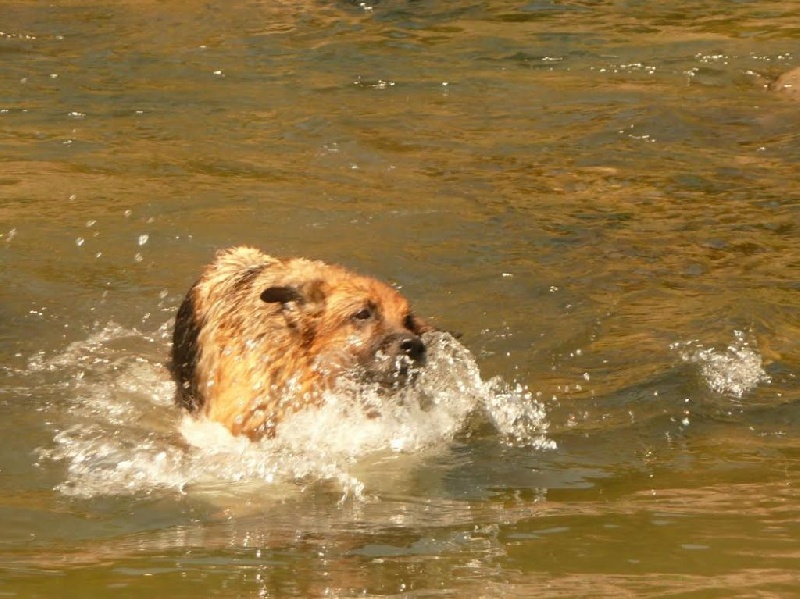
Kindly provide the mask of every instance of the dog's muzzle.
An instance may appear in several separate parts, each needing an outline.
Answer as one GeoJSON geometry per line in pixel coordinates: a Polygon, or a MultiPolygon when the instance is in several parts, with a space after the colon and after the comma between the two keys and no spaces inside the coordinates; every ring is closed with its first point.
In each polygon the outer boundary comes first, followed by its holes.
{"type": "Polygon", "coordinates": [[[369,378],[383,385],[397,387],[408,384],[425,364],[427,356],[427,348],[419,336],[403,333],[386,337],[374,354],[374,359],[368,369],[369,378]]]}

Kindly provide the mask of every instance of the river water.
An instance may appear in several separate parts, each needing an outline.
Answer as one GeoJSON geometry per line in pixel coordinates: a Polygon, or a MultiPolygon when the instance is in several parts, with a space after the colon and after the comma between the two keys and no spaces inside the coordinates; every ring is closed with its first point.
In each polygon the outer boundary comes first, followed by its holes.
{"type": "Polygon", "coordinates": [[[15,597],[112,596],[123,597],[788,597],[800,594],[800,317],[799,103],[769,84],[800,62],[800,2],[379,1],[373,2],[48,2],[0,1],[0,431],[0,596],[15,597]],[[303,255],[339,263],[395,283],[435,325],[462,337],[438,336],[426,391],[436,400],[426,410],[405,406],[380,419],[366,418],[335,402],[298,418],[279,437],[258,444],[231,438],[210,424],[186,419],[171,405],[174,388],[165,369],[172,319],[182,296],[217,249],[248,243],[276,255],[303,255]]]}

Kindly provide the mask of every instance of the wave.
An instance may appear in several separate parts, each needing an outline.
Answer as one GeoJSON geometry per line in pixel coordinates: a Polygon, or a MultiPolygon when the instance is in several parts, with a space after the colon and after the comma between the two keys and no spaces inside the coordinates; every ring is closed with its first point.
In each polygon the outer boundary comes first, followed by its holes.
{"type": "Polygon", "coordinates": [[[84,497],[172,491],[185,494],[190,488],[221,487],[232,482],[272,486],[331,483],[343,498],[368,496],[370,480],[359,475],[363,462],[400,454],[414,455],[445,447],[459,435],[470,436],[470,425],[476,420],[490,424],[498,442],[539,451],[556,447],[548,437],[545,408],[523,386],[511,385],[496,377],[484,382],[472,354],[449,333],[435,333],[431,335],[428,363],[412,390],[387,403],[372,390],[351,388],[329,393],[322,407],[295,413],[282,422],[275,437],[257,442],[231,435],[219,424],[181,414],[173,405],[174,385],[159,357],[167,355],[170,322],[151,334],[109,323],[50,357],[37,353],[28,362],[28,373],[55,372],[66,385],[66,411],[49,447],[39,449],[41,459],[65,464],[65,478],[56,488],[64,494],[84,497]]]}

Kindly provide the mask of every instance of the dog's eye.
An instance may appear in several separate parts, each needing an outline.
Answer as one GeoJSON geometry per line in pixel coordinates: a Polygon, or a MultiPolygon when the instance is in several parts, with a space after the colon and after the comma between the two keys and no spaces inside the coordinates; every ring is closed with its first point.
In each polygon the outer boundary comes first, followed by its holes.
{"type": "Polygon", "coordinates": [[[365,321],[371,319],[375,313],[371,307],[365,307],[360,310],[353,315],[353,319],[360,321],[365,321]]]}
{"type": "Polygon", "coordinates": [[[416,331],[416,323],[413,314],[407,314],[403,320],[403,326],[407,329],[412,331],[416,331]]]}

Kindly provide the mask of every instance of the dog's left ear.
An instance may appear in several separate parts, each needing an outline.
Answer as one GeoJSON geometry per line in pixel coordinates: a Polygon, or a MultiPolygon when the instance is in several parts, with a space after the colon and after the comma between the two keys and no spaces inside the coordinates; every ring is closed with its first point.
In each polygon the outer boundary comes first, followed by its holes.
{"type": "Polygon", "coordinates": [[[296,285],[274,286],[266,289],[260,294],[260,299],[266,303],[275,303],[286,304],[293,302],[300,306],[304,306],[322,303],[325,299],[324,281],[318,280],[314,280],[296,285]]]}
{"type": "Polygon", "coordinates": [[[290,302],[301,302],[303,298],[297,288],[288,286],[279,286],[277,287],[271,287],[266,289],[261,293],[260,298],[264,303],[275,303],[286,304],[290,302]]]}
{"type": "Polygon", "coordinates": [[[298,332],[309,339],[313,337],[317,317],[324,312],[326,299],[325,286],[323,280],[315,280],[295,285],[281,285],[265,288],[260,295],[260,299],[267,304],[279,304],[283,316],[289,328],[298,332]]]}

